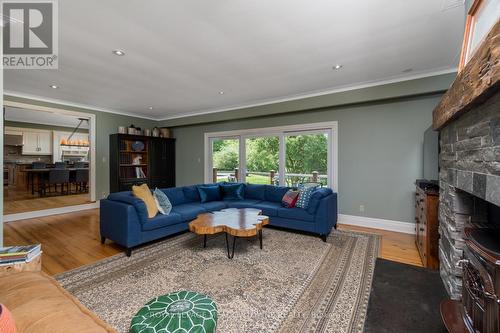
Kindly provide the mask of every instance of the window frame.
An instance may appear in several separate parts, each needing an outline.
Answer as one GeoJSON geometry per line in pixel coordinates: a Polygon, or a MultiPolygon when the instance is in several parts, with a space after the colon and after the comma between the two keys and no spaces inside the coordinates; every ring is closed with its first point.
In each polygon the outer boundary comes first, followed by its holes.
{"type": "Polygon", "coordinates": [[[291,125],[227,131],[215,132],[208,132],[204,133],[204,180],[206,184],[212,182],[213,159],[212,154],[213,141],[216,139],[239,139],[239,168],[240,182],[245,182],[246,172],[246,138],[277,136],[280,141],[279,164],[279,177],[280,185],[285,185],[285,157],[286,152],[285,137],[290,135],[311,134],[328,134],[328,144],[327,151],[328,165],[327,169],[329,186],[333,191],[338,192],[338,121],[291,125]]]}

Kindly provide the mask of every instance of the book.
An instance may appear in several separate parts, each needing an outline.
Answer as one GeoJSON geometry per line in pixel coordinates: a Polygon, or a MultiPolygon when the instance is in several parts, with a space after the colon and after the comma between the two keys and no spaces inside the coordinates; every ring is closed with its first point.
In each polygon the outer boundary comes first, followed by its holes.
{"type": "Polygon", "coordinates": [[[0,259],[0,266],[6,266],[19,263],[28,263],[30,262],[39,256],[43,252],[39,252],[39,253],[35,255],[28,260],[24,259],[13,260],[9,260],[1,261],[0,259]]]}
{"type": "Polygon", "coordinates": [[[0,262],[13,261],[11,260],[30,261],[34,257],[38,255],[41,251],[41,244],[37,244],[33,245],[23,246],[18,246],[0,247],[0,262]]]}

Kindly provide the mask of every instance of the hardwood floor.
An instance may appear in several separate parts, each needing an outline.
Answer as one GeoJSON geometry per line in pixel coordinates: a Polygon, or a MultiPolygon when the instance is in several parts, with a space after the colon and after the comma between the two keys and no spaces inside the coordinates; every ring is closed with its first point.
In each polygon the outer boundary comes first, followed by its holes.
{"type": "Polygon", "coordinates": [[[90,203],[90,197],[89,193],[64,195],[53,195],[40,198],[36,193],[33,195],[27,190],[25,186],[15,187],[15,186],[4,187],[4,215],[40,210],[90,203]]]}
{"type": "Polygon", "coordinates": [[[348,225],[339,224],[339,230],[349,230],[377,234],[382,236],[379,257],[393,261],[409,264],[422,267],[423,265],[415,243],[415,236],[413,235],[389,231],[348,225]]]}
{"type": "MultiPolygon", "coordinates": [[[[42,260],[43,272],[53,275],[85,265],[113,255],[123,251],[121,247],[108,241],[105,245],[100,244],[99,225],[99,210],[95,209],[72,213],[19,221],[4,223],[4,245],[24,245],[36,243],[42,243],[42,260]]],[[[420,266],[423,266],[416,248],[413,236],[411,235],[381,230],[357,227],[345,225],[340,225],[339,230],[349,230],[380,234],[382,236],[380,257],[404,263],[420,266]]]]}
{"type": "Polygon", "coordinates": [[[99,225],[99,211],[96,209],[32,219],[9,222],[4,224],[4,242],[5,246],[14,245],[24,245],[36,243],[42,243],[42,268],[44,272],[53,275],[82,266],[121,252],[122,248],[112,243],[100,244],[99,225]]]}

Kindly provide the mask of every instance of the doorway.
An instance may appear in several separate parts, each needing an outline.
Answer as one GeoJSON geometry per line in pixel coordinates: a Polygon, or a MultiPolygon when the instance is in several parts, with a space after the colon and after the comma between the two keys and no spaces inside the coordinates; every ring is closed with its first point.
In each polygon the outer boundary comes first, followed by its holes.
{"type": "Polygon", "coordinates": [[[95,115],[33,105],[4,101],[4,220],[7,221],[55,214],[95,205],[95,115]]]}

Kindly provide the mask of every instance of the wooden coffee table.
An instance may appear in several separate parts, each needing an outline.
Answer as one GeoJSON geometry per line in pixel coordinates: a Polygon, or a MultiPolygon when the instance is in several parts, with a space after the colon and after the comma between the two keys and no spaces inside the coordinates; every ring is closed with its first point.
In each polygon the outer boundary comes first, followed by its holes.
{"type": "Polygon", "coordinates": [[[234,257],[234,253],[236,238],[241,237],[248,237],[259,236],[260,246],[262,250],[262,232],[263,226],[269,224],[269,218],[261,214],[261,210],[252,208],[244,208],[242,209],[230,208],[210,213],[199,214],[196,219],[189,223],[189,230],[200,235],[204,235],[204,247],[206,247],[207,234],[208,235],[224,232],[226,241],[227,253],[228,258],[231,259],[234,257]],[[230,253],[228,234],[233,236],[232,250],[230,253]]]}

